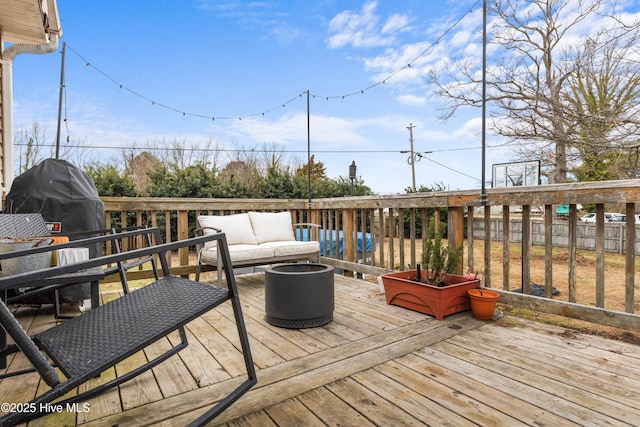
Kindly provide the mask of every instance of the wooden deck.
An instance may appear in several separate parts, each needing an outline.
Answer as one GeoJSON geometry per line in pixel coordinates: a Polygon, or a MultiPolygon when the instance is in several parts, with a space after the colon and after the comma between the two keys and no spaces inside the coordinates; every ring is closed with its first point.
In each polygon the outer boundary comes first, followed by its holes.
{"type": "MultiPolygon", "coordinates": [[[[510,317],[488,322],[477,321],[468,313],[460,313],[439,321],[425,315],[386,304],[376,284],[336,275],[336,308],[333,322],[320,328],[290,330],[273,327],[264,321],[264,276],[260,273],[238,276],[238,285],[258,376],[258,384],[217,419],[215,424],[234,426],[407,425],[558,426],[627,426],[640,424],[637,394],[640,389],[640,349],[635,346],[510,317]]],[[[226,305],[189,324],[189,347],[147,374],[93,400],[79,411],[48,415],[28,424],[32,426],[70,425],[101,426],[185,425],[237,384],[243,368],[230,306],[226,305]]],[[[25,401],[41,386],[35,374],[0,381],[0,402],[25,401]]],[[[52,325],[51,307],[18,307],[24,327],[32,333],[52,325]]],[[[112,376],[128,371],[138,358],[150,357],[170,343],[164,341],[118,365],[112,376]]],[[[14,369],[25,363],[21,356],[9,360],[14,369]]],[[[105,300],[116,295],[103,293],[105,300]]]]}

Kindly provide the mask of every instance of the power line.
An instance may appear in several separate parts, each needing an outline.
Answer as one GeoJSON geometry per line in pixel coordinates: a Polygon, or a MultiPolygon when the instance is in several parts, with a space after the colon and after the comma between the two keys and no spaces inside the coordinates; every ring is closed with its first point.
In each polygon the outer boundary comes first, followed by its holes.
{"type": "MultiPolygon", "coordinates": [[[[94,145],[67,145],[74,148],[97,149],[122,149],[145,150],[170,151],[197,151],[204,152],[209,151],[232,152],[236,153],[249,152],[277,152],[278,150],[247,149],[203,148],[194,147],[188,148],[160,147],[155,146],[151,147],[144,147],[112,146],[102,145],[98,146],[94,145]]],[[[365,154],[371,154],[394,153],[406,154],[407,150],[399,150],[313,150],[313,153],[336,154],[356,154],[360,153],[365,154]]],[[[428,154],[434,153],[467,150],[480,149],[480,147],[468,147],[466,148],[458,148],[435,150],[420,152],[416,152],[417,155],[428,154]]],[[[288,148],[287,153],[307,153],[307,150],[289,150],[288,148]]],[[[55,144],[38,144],[42,147],[55,147],[55,144]]],[[[30,143],[22,143],[18,142],[13,145],[18,146],[26,146],[30,143]]]]}
{"type": "MultiPolygon", "coordinates": [[[[252,153],[265,151],[268,152],[275,152],[278,150],[263,150],[249,149],[199,148],[195,147],[187,148],[163,147],[138,147],[114,146],[72,145],[72,148],[83,149],[110,149],[117,150],[130,149],[138,151],[144,151],[148,150],[155,151],[176,151],[199,152],[208,152],[210,151],[236,153],[252,153]]],[[[406,154],[407,150],[314,150],[313,154],[374,154],[393,153],[406,154]]],[[[446,149],[421,152],[415,152],[415,155],[425,159],[454,172],[476,180],[479,179],[445,165],[423,155],[439,152],[456,151],[466,149],[480,149],[480,147],[470,147],[466,148],[446,149]]],[[[298,154],[307,153],[307,150],[287,150],[287,153],[298,154]]],[[[40,144],[39,147],[56,147],[56,144],[40,144]]],[[[28,146],[30,143],[16,143],[15,146],[28,146]]]]}
{"type": "Polygon", "coordinates": [[[471,178],[475,180],[479,180],[479,178],[469,175],[465,173],[452,168],[434,160],[423,156],[423,158],[449,170],[451,171],[467,177],[471,178]]]}

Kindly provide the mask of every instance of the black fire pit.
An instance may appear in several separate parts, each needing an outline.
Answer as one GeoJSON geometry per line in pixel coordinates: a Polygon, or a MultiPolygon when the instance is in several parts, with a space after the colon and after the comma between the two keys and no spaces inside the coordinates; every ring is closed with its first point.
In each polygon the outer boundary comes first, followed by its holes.
{"type": "Polygon", "coordinates": [[[302,263],[280,264],[268,267],[265,272],[265,303],[266,319],[269,324],[279,327],[295,329],[317,327],[331,322],[333,318],[334,304],[334,269],[331,265],[302,263]]]}

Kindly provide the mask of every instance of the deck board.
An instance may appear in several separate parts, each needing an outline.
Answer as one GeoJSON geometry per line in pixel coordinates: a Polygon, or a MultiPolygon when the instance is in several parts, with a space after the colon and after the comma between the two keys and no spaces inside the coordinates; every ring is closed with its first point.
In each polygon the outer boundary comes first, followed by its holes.
{"type": "Polygon", "coordinates": [[[310,411],[298,400],[294,398],[290,398],[283,402],[274,405],[264,410],[276,425],[318,427],[323,427],[324,423],[314,413],[310,411]]]}
{"type": "Polygon", "coordinates": [[[296,397],[308,410],[312,412],[327,425],[350,427],[361,427],[374,426],[375,424],[368,420],[360,413],[337,395],[326,387],[320,387],[302,394],[296,397]]]}
{"type": "MultiPolygon", "coordinates": [[[[514,415],[518,415],[519,404],[524,400],[536,402],[540,412],[533,419],[537,425],[586,425],[594,426],[621,425],[609,417],[601,417],[599,412],[586,408],[581,404],[580,399],[591,398],[588,394],[583,393],[575,384],[565,383],[561,377],[556,381],[549,381],[536,373],[530,374],[517,366],[510,365],[479,355],[474,352],[460,347],[448,342],[440,342],[420,353],[423,358],[427,356],[430,361],[460,373],[467,377],[485,384],[496,390],[509,394],[512,400],[511,407],[504,410],[513,410],[514,415]],[[562,422],[561,418],[565,418],[567,422],[562,422]]],[[[490,394],[483,403],[493,405],[490,394]]],[[[530,417],[523,417],[523,421],[531,421],[530,417]]]]}
{"type": "Polygon", "coordinates": [[[397,405],[369,389],[364,385],[352,378],[348,377],[339,380],[327,386],[328,389],[335,393],[343,400],[355,408],[365,417],[376,425],[380,426],[429,425],[415,417],[420,415],[413,416],[397,405]]]}
{"type": "MultiPolygon", "coordinates": [[[[511,396],[502,393],[498,393],[490,387],[434,365],[412,353],[374,368],[428,399],[427,407],[438,405],[446,408],[480,425],[488,426],[495,425],[515,426],[524,425],[494,405],[503,404],[506,409],[513,403],[511,396]],[[489,397],[492,401],[494,406],[479,404],[489,397]]],[[[531,409],[526,407],[519,407],[519,411],[525,413],[531,409]]]]}
{"type": "MultiPolygon", "coordinates": [[[[640,352],[637,346],[510,317],[488,322],[477,321],[468,313],[459,313],[438,321],[429,316],[386,304],[377,284],[340,276],[336,276],[334,321],[321,327],[295,330],[275,327],[266,322],[264,312],[264,275],[259,273],[237,276],[242,306],[259,383],[215,420],[212,425],[247,426],[336,425],[346,426],[397,425],[622,426],[637,425],[640,413],[635,404],[640,383],[640,352]]],[[[186,424],[239,384],[245,371],[231,306],[225,304],[187,325],[188,347],[144,375],[90,401],[90,412],[42,417],[29,425],[77,424],[82,426],[145,425],[173,426],[186,424]]],[[[34,394],[39,385],[35,373],[15,379],[0,380],[0,395],[3,401],[20,401],[34,394]]],[[[31,333],[53,326],[52,311],[44,308],[18,307],[21,323],[31,333]]],[[[137,360],[149,359],[179,339],[176,333],[121,363],[94,382],[105,381],[112,375],[131,369],[137,360]]],[[[26,365],[23,356],[10,357],[11,367],[26,365]]],[[[103,300],[118,297],[103,294],[103,300]]]]}

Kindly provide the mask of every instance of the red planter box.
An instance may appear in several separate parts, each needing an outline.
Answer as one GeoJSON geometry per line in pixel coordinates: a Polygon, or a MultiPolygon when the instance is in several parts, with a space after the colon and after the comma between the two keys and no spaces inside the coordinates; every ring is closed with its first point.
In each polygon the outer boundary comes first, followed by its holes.
{"type": "Polygon", "coordinates": [[[470,309],[470,302],[466,290],[478,288],[480,283],[480,279],[469,280],[463,276],[457,275],[446,275],[445,280],[448,286],[440,287],[417,282],[413,280],[416,276],[416,270],[405,271],[383,274],[382,279],[388,304],[396,305],[433,316],[440,321],[445,316],[470,309]]]}

